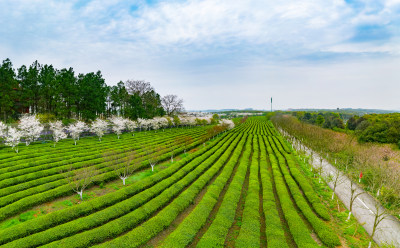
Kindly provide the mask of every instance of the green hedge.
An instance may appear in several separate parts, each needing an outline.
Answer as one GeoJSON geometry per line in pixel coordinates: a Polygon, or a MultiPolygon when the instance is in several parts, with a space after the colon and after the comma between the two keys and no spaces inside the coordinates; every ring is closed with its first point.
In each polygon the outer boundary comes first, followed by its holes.
{"type": "MultiPolygon", "coordinates": [[[[291,174],[296,181],[299,185],[307,199],[309,201],[313,208],[319,216],[323,219],[327,221],[330,220],[330,215],[325,205],[323,205],[320,199],[315,192],[315,191],[308,180],[306,178],[303,173],[300,172],[297,165],[293,158],[293,155],[289,155],[284,153],[283,154],[287,162],[291,174]]],[[[275,142],[275,144],[285,144],[278,141],[274,136],[275,142]]],[[[288,147],[285,145],[283,145],[283,147],[288,147]]]]}
{"type": "Polygon", "coordinates": [[[259,212],[260,206],[259,192],[260,188],[260,184],[258,175],[259,169],[259,151],[258,140],[257,136],[253,136],[253,152],[251,164],[250,169],[249,180],[249,184],[246,197],[245,202],[244,208],[242,216],[242,224],[240,229],[239,234],[235,242],[235,247],[260,247],[260,216],[259,212]]]}
{"type": "Polygon", "coordinates": [[[238,149],[242,149],[237,144],[241,137],[240,133],[239,136],[235,143],[229,146],[217,162],[205,173],[201,176],[186,190],[155,216],[135,229],[115,239],[105,243],[103,243],[95,247],[139,247],[170,225],[174,219],[190,205],[198,194],[217,173],[223,168],[221,173],[216,180],[220,179],[224,177],[228,180],[239,155],[238,149]],[[226,163],[228,160],[233,162],[226,163]],[[230,156],[233,151],[233,157],[230,156]]]}
{"type": "Polygon", "coordinates": [[[50,227],[70,221],[81,216],[86,215],[117,203],[130,197],[144,190],[169,177],[178,171],[186,164],[200,156],[205,159],[219,149],[227,139],[232,139],[231,134],[220,137],[216,142],[211,144],[175,163],[166,169],[156,174],[144,179],[139,182],[112,193],[94,199],[90,201],[81,203],[72,207],[48,214],[42,217],[18,225],[0,232],[0,244],[7,242],[38,232],[43,231],[50,227]]]}
{"type": "MultiPolygon", "coordinates": [[[[245,179],[248,166],[248,159],[240,159],[240,164],[225,194],[221,204],[215,218],[206,232],[202,237],[198,243],[196,247],[223,247],[225,242],[226,236],[235,219],[235,216],[238,203],[240,199],[242,189],[245,179]]],[[[249,150],[247,150],[243,156],[249,156],[250,154],[249,150]]],[[[250,141],[247,140],[246,149],[250,149],[249,146],[250,141]]],[[[243,138],[243,142],[245,142],[245,138],[243,138]]]]}
{"type": "Polygon", "coordinates": [[[24,239],[18,240],[9,244],[11,246],[24,247],[24,244],[28,243],[30,247],[49,243],[46,247],[76,247],[87,246],[101,242],[107,239],[116,237],[122,233],[130,230],[150,217],[156,211],[161,209],[173,199],[184,189],[194,181],[218,159],[230,142],[225,142],[225,144],[210,157],[205,160],[199,157],[191,162],[181,170],[154,186],[128,199],[95,213],[30,236],[24,239]],[[56,239],[57,241],[50,243],[56,239]]]}
{"type": "MultiPolygon", "coordinates": [[[[296,204],[314,229],[318,236],[325,245],[329,247],[333,247],[337,246],[341,244],[339,239],[333,230],[325,223],[316,216],[304,198],[296,183],[291,176],[286,166],[286,162],[284,157],[278,152],[276,146],[272,143],[271,144],[272,148],[277,155],[279,162],[280,167],[284,176],[285,180],[296,203],[296,204]]],[[[270,142],[274,141],[270,138],[270,142]]]]}
{"type": "Polygon", "coordinates": [[[269,154],[269,158],[271,162],[272,170],[276,189],[280,202],[286,221],[288,225],[293,238],[296,243],[298,247],[319,247],[315,241],[311,237],[310,232],[296,210],[291,199],[278,165],[278,162],[274,155],[270,145],[272,145],[268,143],[267,137],[264,137],[264,141],[267,145],[267,149],[269,154]]]}
{"type": "Polygon", "coordinates": [[[272,176],[268,170],[269,166],[267,160],[267,153],[266,148],[264,142],[262,138],[259,139],[260,153],[260,173],[262,186],[263,202],[263,210],[265,217],[266,229],[265,229],[268,247],[271,248],[289,248],[289,247],[285,240],[286,240],[285,234],[279,215],[277,208],[277,204],[275,200],[274,192],[273,191],[272,176]]]}
{"type": "MultiPolygon", "coordinates": [[[[193,210],[167,238],[163,242],[160,247],[185,247],[191,243],[199,230],[206,222],[209,215],[217,202],[222,191],[232,174],[234,168],[240,156],[241,152],[239,151],[234,151],[235,158],[231,159],[219,176],[208,188],[202,199],[193,210]]],[[[247,170],[248,162],[251,152],[251,143],[246,141],[245,149],[239,163],[237,171],[232,180],[232,182],[237,182],[236,176],[244,178],[247,170]]],[[[250,134],[247,139],[251,137],[250,134]]],[[[244,139],[246,136],[243,137],[243,141],[244,139]]]]}

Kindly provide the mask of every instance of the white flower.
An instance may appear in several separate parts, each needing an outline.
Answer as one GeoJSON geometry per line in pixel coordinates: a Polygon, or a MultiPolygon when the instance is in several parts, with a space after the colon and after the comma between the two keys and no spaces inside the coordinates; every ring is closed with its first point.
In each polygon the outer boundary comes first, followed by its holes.
{"type": "Polygon", "coordinates": [[[64,132],[64,128],[61,121],[57,121],[55,122],[51,122],[49,123],[50,127],[50,131],[51,129],[53,133],[54,146],[59,140],[67,138],[67,134],[64,132]]]}
{"type": "Polygon", "coordinates": [[[78,121],[74,124],[70,124],[68,128],[68,132],[69,131],[71,136],[74,140],[76,146],[76,141],[79,140],[79,137],[81,133],[87,129],[87,127],[85,123],[81,121],[78,121]]]}
{"type": "Polygon", "coordinates": [[[7,125],[6,125],[2,122],[0,120],[0,137],[5,137],[7,133],[6,131],[7,127],[7,125]]]}
{"type": "Polygon", "coordinates": [[[235,126],[235,125],[232,120],[226,119],[221,119],[220,121],[220,125],[222,126],[226,126],[228,130],[234,128],[235,126]]]}
{"type": "Polygon", "coordinates": [[[25,140],[27,146],[32,142],[38,139],[40,136],[44,128],[37,117],[34,115],[24,115],[20,120],[19,129],[20,129],[25,140]]]}
{"type": "Polygon", "coordinates": [[[127,119],[125,123],[126,127],[126,129],[130,131],[131,132],[133,132],[138,126],[137,122],[127,119]]]}
{"type": "Polygon", "coordinates": [[[121,117],[113,116],[109,119],[112,124],[112,128],[113,132],[117,134],[118,138],[119,140],[119,138],[122,133],[122,132],[125,128],[126,119],[125,119],[121,117]]]}
{"type": "Polygon", "coordinates": [[[99,138],[99,141],[101,141],[101,139],[104,134],[107,130],[108,124],[107,122],[98,118],[92,123],[90,130],[90,131],[96,133],[96,134],[99,138]]]}
{"type": "Polygon", "coordinates": [[[15,128],[9,126],[8,131],[5,141],[7,141],[4,143],[8,146],[11,146],[13,149],[16,148],[16,152],[18,153],[18,145],[20,142],[21,137],[22,139],[23,133],[15,128]]]}

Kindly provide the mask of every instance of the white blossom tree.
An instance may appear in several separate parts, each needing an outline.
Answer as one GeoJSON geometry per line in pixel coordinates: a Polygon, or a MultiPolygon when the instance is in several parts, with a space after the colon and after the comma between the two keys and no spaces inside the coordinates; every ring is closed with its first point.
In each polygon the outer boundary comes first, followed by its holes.
{"type": "Polygon", "coordinates": [[[113,132],[117,134],[118,138],[119,139],[122,132],[125,128],[126,119],[117,116],[113,116],[109,119],[112,125],[112,128],[113,132]]]}
{"type": "Polygon", "coordinates": [[[133,121],[128,119],[127,121],[126,119],[125,126],[126,124],[126,129],[130,131],[131,133],[132,131],[132,136],[134,136],[134,130],[138,127],[137,122],[133,121]]]}
{"type": "Polygon", "coordinates": [[[159,122],[157,118],[153,118],[155,119],[150,119],[149,122],[149,127],[153,129],[153,130],[157,130],[161,127],[160,126],[159,122]]]}
{"type": "Polygon", "coordinates": [[[16,153],[18,153],[18,144],[19,144],[21,139],[23,135],[23,133],[17,129],[12,127],[9,127],[8,130],[8,132],[5,139],[5,143],[8,147],[9,146],[13,147],[11,148],[16,150],[16,153]]]}
{"type": "Polygon", "coordinates": [[[183,126],[188,126],[190,123],[190,121],[188,117],[181,116],[179,117],[180,119],[180,124],[183,126]]]}
{"type": "Polygon", "coordinates": [[[151,124],[151,121],[146,119],[142,119],[138,119],[138,121],[140,120],[140,126],[142,130],[143,128],[145,132],[146,131],[150,128],[151,124]]]}
{"type": "Polygon", "coordinates": [[[7,128],[7,124],[6,126],[3,122],[0,121],[0,138],[2,137],[6,137],[7,131],[6,133],[7,128]]]}
{"type": "Polygon", "coordinates": [[[23,115],[20,120],[19,128],[21,131],[22,135],[24,138],[27,146],[32,142],[38,139],[40,136],[44,128],[37,117],[34,115],[23,115]]]}
{"type": "Polygon", "coordinates": [[[90,130],[90,131],[94,133],[99,137],[99,141],[101,141],[101,139],[104,134],[107,130],[108,124],[107,122],[99,118],[97,118],[92,124],[90,130]]]}
{"type": "Polygon", "coordinates": [[[64,132],[64,128],[61,121],[56,121],[55,122],[51,122],[49,123],[50,127],[50,130],[52,130],[52,134],[54,142],[54,147],[59,140],[67,138],[67,134],[64,132]]]}
{"type": "Polygon", "coordinates": [[[163,117],[155,117],[154,119],[153,117],[153,122],[157,122],[158,128],[163,128],[164,130],[166,126],[167,127],[169,124],[169,122],[167,118],[163,117]]]}
{"type": "Polygon", "coordinates": [[[226,119],[221,119],[220,121],[220,125],[226,127],[226,129],[233,129],[235,126],[234,122],[232,120],[226,119]]]}
{"type": "Polygon", "coordinates": [[[80,134],[87,129],[87,127],[85,123],[81,121],[78,121],[74,124],[70,124],[68,128],[68,132],[69,131],[71,136],[74,140],[75,146],[78,139],[79,141],[80,134]]]}

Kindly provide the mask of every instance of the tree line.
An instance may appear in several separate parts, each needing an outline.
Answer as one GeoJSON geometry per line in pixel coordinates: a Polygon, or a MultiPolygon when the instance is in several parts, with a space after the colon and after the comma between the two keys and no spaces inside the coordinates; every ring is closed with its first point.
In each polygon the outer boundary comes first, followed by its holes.
{"type": "Polygon", "coordinates": [[[354,134],[359,142],[367,142],[390,143],[398,144],[400,148],[400,113],[372,114],[368,114],[360,116],[358,115],[350,115],[332,112],[316,112],[295,111],[291,112],[286,112],[296,117],[300,121],[306,123],[316,125],[325,128],[332,129],[336,131],[347,131],[354,134]]]}
{"type": "Polygon", "coordinates": [[[343,114],[339,113],[331,112],[312,112],[298,111],[295,111],[291,112],[287,112],[296,117],[301,121],[307,123],[320,126],[321,127],[331,129],[345,129],[344,118],[343,114]]]}
{"type": "Polygon", "coordinates": [[[18,119],[21,113],[30,113],[51,115],[58,119],[72,119],[93,120],[97,117],[108,117],[116,114],[130,119],[145,118],[151,118],[167,114],[171,115],[183,110],[182,100],[175,95],[168,95],[162,98],[148,82],[141,80],[134,80],[120,81],[116,86],[108,86],[100,71],[87,73],[76,73],[72,67],[68,68],[56,69],[53,65],[41,64],[37,61],[28,66],[23,65],[15,70],[10,59],[4,59],[0,67],[0,118],[8,122],[18,119]]]}

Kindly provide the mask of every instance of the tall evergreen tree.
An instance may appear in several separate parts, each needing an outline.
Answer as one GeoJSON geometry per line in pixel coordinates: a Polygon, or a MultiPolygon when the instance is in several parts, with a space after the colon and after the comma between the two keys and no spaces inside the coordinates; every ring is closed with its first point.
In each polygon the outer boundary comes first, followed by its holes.
{"type": "Polygon", "coordinates": [[[16,100],[17,92],[19,88],[16,78],[15,72],[9,59],[5,59],[0,68],[0,112],[5,122],[9,116],[10,116],[15,112],[16,104],[15,105],[16,100]]]}
{"type": "Polygon", "coordinates": [[[85,74],[79,74],[77,84],[78,82],[78,89],[77,94],[78,98],[77,103],[77,109],[78,113],[83,119],[88,120],[94,120],[97,115],[106,113],[106,108],[107,88],[105,84],[105,81],[102,76],[100,70],[96,73],[93,72],[85,74]]]}

